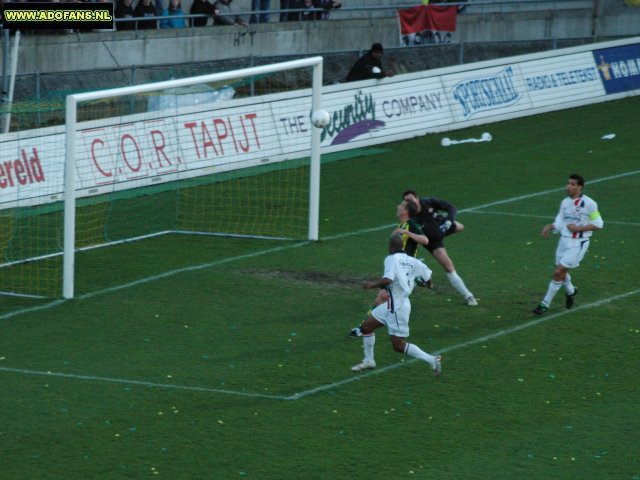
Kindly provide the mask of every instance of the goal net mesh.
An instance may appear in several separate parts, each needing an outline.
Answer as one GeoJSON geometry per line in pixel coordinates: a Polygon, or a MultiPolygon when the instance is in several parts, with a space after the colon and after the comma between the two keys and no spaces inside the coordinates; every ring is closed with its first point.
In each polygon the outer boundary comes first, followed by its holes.
{"type": "MultiPolygon", "coordinates": [[[[309,158],[311,93],[309,89],[292,90],[291,85],[311,85],[311,68],[294,69],[215,82],[136,93],[78,103],[76,112],[75,139],[76,212],[75,223],[76,270],[83,270],[83,257],[97,248],[167,234],[197,234],[284,239],[306,239],[309,216],[309,158]]],[[[0,291],[11,294],[56,297],[61,295],[64,234],[64,187],[65,138],[63,126],[10,133],[2,142],[15,160],[0,165],[0,187],[11,182],[12,194],[0,197],[0,245],[2,260],[0,267],[0,291]]],[[[114,252],[113,263],[127,262],[114,252]]]]}

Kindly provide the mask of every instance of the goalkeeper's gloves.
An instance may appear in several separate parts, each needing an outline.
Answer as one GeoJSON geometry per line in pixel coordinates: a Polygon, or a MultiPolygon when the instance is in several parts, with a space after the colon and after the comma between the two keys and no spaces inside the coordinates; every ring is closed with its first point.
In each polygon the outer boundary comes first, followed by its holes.
{"type": "Polygon", "coordinates": [[[439,231],[441,235],[445,235],[450,229],[453,223],[451,220],[447,220],[438,227],[439,231]]]}
{"type": "Polygon", "coordinates": [[[415,282],[418,286],[423,287],[425,287],[431,289],[433,285],[431,278],[427,280],[420,276],[419,276],[415,278],[415,282]]]}

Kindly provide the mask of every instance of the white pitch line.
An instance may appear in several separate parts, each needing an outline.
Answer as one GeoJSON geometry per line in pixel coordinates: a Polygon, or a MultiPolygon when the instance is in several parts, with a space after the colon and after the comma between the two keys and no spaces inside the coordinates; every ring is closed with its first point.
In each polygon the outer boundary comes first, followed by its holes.
{"type": "MultiPolygon", "coordinates": [[[[385,373],[419,361],[413,358],[406,361],[394,364],[336,382],[319,386],[308,390],[290,395],[271,395],[222,389],[207,387],[167,384],[127,379],[36,370],[7,367],[0,367],[0,371],[35,376],[40,376],[71,379],[75,380],[113,383],[171,390],[178,390],[232,395],[277,400],[295,401],[323,391],[334,389],[356,381],[363,380],[371,376],[385,373]]],[[[640,289],[638,289],[587,304],[581,305],[569,310],[565,310],[554,314],[548,315],[508,328],[447,347],[438,350],[433,353],[440,354],[447,353],[481,343],[497,339],[538,325],[563,316],[584,310],[597,307],[636,295],[640,293],[640,289]]]]}
{"type": "MultiPolygon", "coordinates": [[[[215,261],[164,272],[160,274],[140,279],[124,284],[77,296],[76,299],[81,300],[87,299],[107,293],[110,293],[170,277],[178,274],[192,272],[201,270],[233,262],[247,259],[268,254],[305,246],[315,242],[308,240],[292,244],[288,244],[233,257],[230,257],[215,261]]],[[[321,238],[322,241],[329,241],[347,237],[360,235],[393,227],[398,224],[395,223],[382,226],[369,228],[321,238]]],[[[5,317],[0,316],[0,321],[5,317]]]]}
{"type": "MultiPolygon", "coordinates": [[[[501,200],[462,210],[459,212],[467,212],[503,204],[545,195],[551,193],[559,192],[565,190],[565,187],[562,187],[528,194],[503,200],[501,200]]],[[[622,178],[639,174],[640,170],[636,170],[628,172],[605,177],[602,177],[590,180],[586,183],[589,185],[622,178]]]]}
{"type": "MultiPolygon", "coordinates": [[[[223,259],[203,264],[168,271],[161,274],[145,277],[135,281],[84,294],[76,297],[76,300],[83,300],[148,283],[170,277],[178,274],[201,270],[237,261],[312,244],[312,241],[303,241],[294,244],[290,244],[258,251],[248,254],[223,259]]],[[[502,204],[511,203],[530,198],[564,190],[563,187],[539,192],[513,197],[477,206],[459,210],[459,212],[475,212],[479,209],[502,204]]],[[[327,241],[334,240],[382,230],[393,227],[395,223],[324,237],[320,240],[327,241]]],[[[21,310],[17,310],[0,316],[0,321],[37,310],[42,309],[52,308],[66,302],[62,300],[58,300],[38,307],[32,307],[21,310]]],[[[628,172],[590,180],[589,184],[598,183],[640,174],[640,170],[628,172]]]]}
{"type": "MultiPolygon", "coordinates": [[[[106,293],[110,293],[170,277],[178,274],[192,272],[201,270],[233,262],[247,259],[263,255],[301,247],[313,243],[310,241],[304,241],[293,244],[289,244],[258,251],[251,253],[222,259],[206,263],[182,268],[165,272],[160,274],[147,277],[128,283],[111,287],[105,289],[87,293],[76,297],[77,300],[83,300],[95,297],[106,293]]],[[[0,320],[2,320],[3,316],[0,316],[0,320]]]]}
{"type": "MultiPolygon", "coordinates": [[[[640,289],[632,291],[610,297],[594,302],[576,307],[570,310],[565,310],[554,314],[543,316],[516,326],[494,332],[480,337],[438,350],[434,354],[441,354],[450,352],[481,343],[496,339],[519,331],[524,330],[563,316],[583,310],[597,307],[638,294],[640,293],[640,289]]],[[[400,363],[393,364],[379,369],[372,370],[366,373],[351,377],[344,380],[324,385],[283,398],[289,400],[296,400],[324,391],[334,389],[353,382],[362,380],[374,375],[378,375],[420,361],[413,358],[400,363]]]]}
{"type": "MultiPolygon", "coordinates": [[[[487,214],[487,215],[508,216],[518,217],[533,218],[537,218],[546,219],[553,222],[553,218],[545,215],[525,214],[514,213],[510,212],[488,211],[471,210],[466,213],[487,214]]],[[[605,223],[608,224],[620,225],[629,226],[640,226],[640,222],[633,222],[615,221],[607,219],[605,223]]]]}
{"type": "Polygon", "coordinates": [[[62,304],[67,301],[63,299],[59,299],[40,305],[26,308],[6,313],[0,316],[0,320],[4,320],[7,319],[24,314],[30,313],[55,307],[62,304]]]}
{"type": "Polygon", "coordinates": [[[0,367],[0,371],[36,376],[41,376],[63,378],[76,380],[91,381],[115,383],[129,385],[134,385],[153,388],[194,391],[198,392],[217,393],[232,395],[282,400],[289,398],[282,396],[253,393],[214,388],[182,385],[166,384],[118,378],[103,377],[90,375],[71,374],[59,372],[43,371],[6,367],[0,367]]]}
{"type": "MultiPolygon", "coordinates": [[[[161,274],[143,278],[139,280],[78,296],[75,300],[82,300],[148,283],[173,276],[182,273],[196,271],[217,266],[224,264],[312,244],[312,241],[304,241],[298,243],[285,245],[254,252],[249,254],[226,258],[216,261],[169,271],[161,274]]],[[[122,380],[88,376],[77,376],[77,379],[98,380],[136,384],[166,388],[176,388],[186,390],[221,392],[239,395],[261,395],[259,394],[247,394],[240,392],[218,390],[201,387],[174,386],[129,380],[122,380]]],[[[479,209],[497,205],[509,203],[564,190],[563,187],[505,199],[461,210],[458,212],[474,212],[479,209]]],[[[59,299],[40,306],[26,308],[0,315],[0,321],[21,315],[51,308],[64,304],[67,300],[59,299]]],[[[324,241],[339,239],[377,231],[393,227],[395,223],[321,238],[324,241]]],[[[592,184],[639,174],[640,170],[594,179],[588,183],[592,184]]],[[[403,364],[399,364],[381,369],[343,381],[347,383],[365,378],[369,375],[382,373],[388,370],[397,368],[403,364]]],[[[53,373],[17,369],[9,370],[4,366],[0,371],[9,371],[47,375],[53,375],[53,373]]],[[[287,397],[275,397],[265,396],[269,398],[297,399],[310,394],[304,392],[287,397]]],[[[540,320],[546,320],[562,314],[555,314],[540,320]]],[[[317,388],[325,390],[332,387],[326,386],[317,388]]],[[[55,375],[67,377],[71,374],[60,374],[55,375]]],[[[580,310],[579,306],[572,311],[580,310]]],[[[314,388],[307,392],[315,392],[314,388]]],[[[634,294],[638,292],[630,292],[634,294]]]]}

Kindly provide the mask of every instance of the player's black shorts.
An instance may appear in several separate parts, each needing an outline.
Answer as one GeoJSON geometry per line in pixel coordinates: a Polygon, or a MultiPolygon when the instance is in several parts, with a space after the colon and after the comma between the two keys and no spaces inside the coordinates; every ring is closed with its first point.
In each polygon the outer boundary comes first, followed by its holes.
{"type": "Polygon", "coordinates": [[[444,246],[444,240],[443,242],[444,237],[437,237],[433,238],[429,238],[429,243],[424,247],[432,254],[434,250],[438,248],[443,248],[444,246]]]}
{"type": "Polygon", "coordinates": [[[436,235],[431,236],[427,235],[429,240],[428,244],[425,248],[432,254],[435,249],[444,247],[444,237],[452,234],[456,232],[456,224],[454,221],[450,228],[444,236],[436,235]]]}

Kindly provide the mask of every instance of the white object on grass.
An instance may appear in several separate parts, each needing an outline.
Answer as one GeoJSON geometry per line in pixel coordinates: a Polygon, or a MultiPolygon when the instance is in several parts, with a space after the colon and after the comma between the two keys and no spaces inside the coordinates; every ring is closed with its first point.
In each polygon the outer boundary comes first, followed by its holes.
{"type": "Polygon", "coordinates": [[[605,140],[611,140],[615,138],[616,136],[616,134],[615,133],[611,133],[609,134],[603,135],[601,138],[605,140]]]}
{"type": "Polygon", "coordinates": [[[447,137],[442,138],[441,145],[446,147],[452,145],[466,143],[471,143],[490,142],[492,139],[492,135],[487,132],[483,132],[480,138],[470,138],[466,139],[458,140],[451,139],[447,137]]]}

